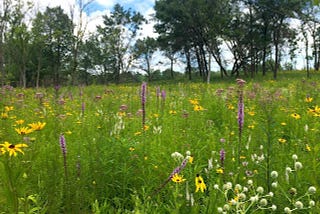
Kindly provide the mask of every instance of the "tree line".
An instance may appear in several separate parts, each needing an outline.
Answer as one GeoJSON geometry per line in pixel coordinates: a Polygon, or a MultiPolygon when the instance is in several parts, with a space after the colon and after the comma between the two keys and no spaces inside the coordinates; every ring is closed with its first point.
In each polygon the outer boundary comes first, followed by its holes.
{"type": "Polygon", "coordinates": [[[141,13],[125,8],[119,4],[115,4],[110,14],[103,15],[103,23],[97,26],[93,33],[87,34],[87,24],[83,18],[93,0],[76,0],[77,5],[81,11],[76,11],[74,6],[67,12],[60,7],[47,7],[44,12],[36,11],[30,19],[30,15],[37,8],[31,3],[20,0],[2,0],[0,7],[0,78],[1,84],[12,84],[22,87],[36,87],[61,84],[80,84],[103,83],[127,81],[139,81],[146,77],[149,81],[156,79],[171,79],[184,75],[188,78],[200,77],[204,81],[210,81],[211,67],[212,63],[216,64],[221,77],[245,75],[253,77],[258,74],[264,75],[270,71],[276,79],[279,69],[291,70],[298,55],[302,53],[305,57],[307,76],[311,68],[319,71],[320,63],[319,1],[314,0],[181,0],[157,0],[154,7],[155,13],[151,20],[146,19],[141,13]],[[142,25],[149,22],[155,22],[154,31],[158,34],[157,38],[148,37],[141,37],[142,25]],[[168,68],[164,71],[156,70],[154,65],[164,63],[158,60],[159,56],[168,59],[168,68]],[[174,64],[179,61],[182,65],[184,73],[174,71],[174,64]],[[289,63],[283,64],[284,57],[291,59],[289,63]],[[299,47],[299,43],[304,43],[304,51],[299,47]]]}

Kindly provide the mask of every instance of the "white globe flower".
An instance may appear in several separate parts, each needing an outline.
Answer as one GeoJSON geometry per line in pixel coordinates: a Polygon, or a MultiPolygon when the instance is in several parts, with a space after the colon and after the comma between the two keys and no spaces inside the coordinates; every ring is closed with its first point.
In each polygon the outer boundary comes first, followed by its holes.
{"type": "Polygon", "coordinates": [[[289,207],[285,207],[284,210],[285,213],[287,214],[291,214],[292,211],[291,210],[289,207]]]}
{"type": "Polygon", "coordinates": [[[296,201],[295,203],[295,207],[298,209],[302,209],[303,207],[303,203],[300,201],[296,201]]]}
{"type": "Polygon", "coordinates": [[[315,194],[316,192],[316,188],[314,186],[310,186],[308,190],[309,194],[315,194]]]}
{"type": "Polygon", "coordinates": [[[278,172],[276,171],[272,171],[271,173],[271,177],[274,179],[278,177],[278,172]]]}
{"type": "Polygon", "coordinates": [[[261,194],[263,194],[264,190],[263,187],[259,186],[256,191],[261,194]]]}
{"type": "Polygon", "coordinates": [[[298,158],[299,157],[295,154],[293,154],[292,157],[292,159],[296,161],[298,158]]]}

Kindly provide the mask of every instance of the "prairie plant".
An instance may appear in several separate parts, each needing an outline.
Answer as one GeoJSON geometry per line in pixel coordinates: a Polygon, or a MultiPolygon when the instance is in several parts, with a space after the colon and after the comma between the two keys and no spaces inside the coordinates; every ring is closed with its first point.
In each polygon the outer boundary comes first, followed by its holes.
{"type": "Polygon", "coordinates": [[[298,157],[296,154],[292,154],[293,164],[293,168],[287,166],[284,171],[286,171],[281,175],[284,175],[284,179],[280,177],[277,171],[272,171],[270,174],[272,181],[271,185],[273,190],[279,199],[280,198],[285,199],[285,207],[283,207],[284,213],[293,213],[294,211],[306,213],[314,213],[313,210],[315,206],[315,202],[316,186],[309,185],[308,189],[301,190],[301,182],[298,178],[299,171],[301,171],[303,166],[301,162],[297,161],[298,157]],[[294,179],[290,179],[291,176],[294,179]]]}
{"type": "Polygon", "coordinates": [[[214,190],[221,194],[223,198],[223,204],[217,208],[217,213],[239,213],[243,214],[248,213],[254,213],[259,210],[267,210],[270,212],[278,210],[276,204],[272,204],[272,199],[275,193],[271,192],[266,192],[262,186],[255,186],[253,180],[248,180],[245,186],[238,184],[234,185],[230,182],[227,182],[220,186],[217,184],[214,185],[214,190]]]}

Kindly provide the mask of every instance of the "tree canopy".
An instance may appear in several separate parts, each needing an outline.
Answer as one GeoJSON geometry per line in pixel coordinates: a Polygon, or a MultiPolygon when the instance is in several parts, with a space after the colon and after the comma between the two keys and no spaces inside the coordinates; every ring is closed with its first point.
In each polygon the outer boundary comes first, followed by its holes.
{"type": "Polygon", "coordinates": [[[119,4],[115,4],[110,14],[103,15],[103,23],[97,26],[96,31],[87,36],[84,20],[82,20],[82,12],[92,1],[85,2],[81,0],[80,21],[76,22],[73,13],[68,14],[60,7],[47,7],[43,12],[38,11],[31,21],[26,15],[35,7],[31,4],[23,1],[3,0],[0,10],[0,76],[1,84],[12,84],[23,87],[36,87],[63,84],[81,84],[118,82],[125,81],[140,81],[143,77],[149,80],[175,78],[177,73],[174,69],[175,62],[180,64],[180,74],[184,74],[189,79],[200,77],[203,81],[210,81],[210,74],[214,72],[219,73],[221,77],[245,75],[252,77],[269,73],[276,79],[279,71],[286,69],[294,69],[299,54],[303,53],[308,75],[310,69],[319,70],[320,54],[319,1],[303,0],[215,0],[211,1],[203,0],[156,0],[154,7],[155,13],[153,18],[148,20],[140,13],[126,8],[119,4]],[[154,30],[157,34],[156,38],[141,35],[143,23],[154,22],[154,30]],[[163,70],[154,69],[156,65],[162,65],[163,70]],[[167,68],[164,62],[166,58],[169,62],[167,68]],[[305,49],[300,49],[302,43],[305,49]]]}

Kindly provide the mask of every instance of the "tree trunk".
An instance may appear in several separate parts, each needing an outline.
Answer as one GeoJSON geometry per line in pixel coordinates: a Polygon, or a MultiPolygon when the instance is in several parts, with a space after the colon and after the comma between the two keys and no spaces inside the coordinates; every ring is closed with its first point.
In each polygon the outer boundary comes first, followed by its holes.
{"type": "Polygon", "coordinates": [[[172,55],[170,58],[170,68],[171,78],[174,79],[174,75],[173,66],[174,59],[172,55]]]}
{"type": "Polygon", "coordinates": [[[39,86],[40,75],[41,65],[41,55],[39,55],[38,58],[37,70],[36,83],[36,87],[38,90],[39,86]]]}
{"type": "Polygon", "coordinates": [[[201,47],[200,45],[200,54],[203,67],[203,81],[204,83],[207,79],[208,73],[208,67],[207,62],[206,55],[203,44],[201,47]]]}
{"type": "Polygon", "coordinates": [[[207,84],[210,84],[211,72],[211,55],[209,52],[208,63],[208,71],[207,80],[207,84]]]}
{"type": "Polygon", "coordinates": [[[262,58],[262,75],[265,76],[266,74],[266,65],[267,49],[267,40],[268,26],[268,22],[264,22],[264,26],[263,35],[264,39],[262,58]]]}
{"type": "Polygon", "coordinates": [[[189,79],[190,81],[192,78],[191,72],[192,74],[191,67],[191,59],[190,52],[191,51],[187,50],[185,52],[187,63],[187,71],[189,79]]]}
{"type": "Polygon", "coordinates": [[[275,65],[273,73],[273,78],[276,79],[277,77],[278,68],[279,64],[279,45],[277,41],[275,43],[275,65]]]}
{"type": "Polygon", "coordinates": [[[305,47],[306,45],[305,49],[306,59],[306,63],[307,77],[308,79],[310,77],[309,66],[309,58],[308,53],[309,55],[308,50],[308,46],[309,44],[308,39],[306,34],[305,39],[305,47]]]}
{"type": "MultiPolygon", "coordinates": [[[[0,70],[1,74],[0,72],[1,82],[1,86],[5,85],[6,79],[6,75],[4,67],[4,55],[3,48],[2,35],[1,35],[0,36],[0,70]]],[[[0,33],[1,34],[1,32],[0,33]]]]}

